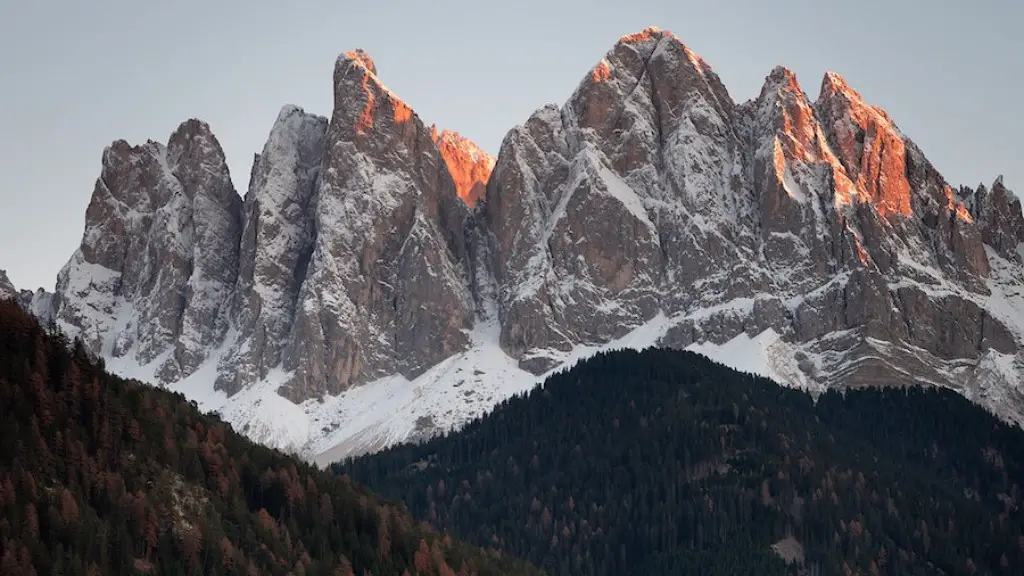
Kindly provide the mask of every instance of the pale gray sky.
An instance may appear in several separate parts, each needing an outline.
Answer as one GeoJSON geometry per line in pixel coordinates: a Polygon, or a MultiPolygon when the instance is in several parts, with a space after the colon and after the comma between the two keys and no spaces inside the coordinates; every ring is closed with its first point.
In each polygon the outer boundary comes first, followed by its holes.
{"type": "Polygon", "coordinates": [[[755,97],[765,77],[777,63],[793,68],[809,96],[816,97],[824,70],[837,70],[872,103],[883,106],[953,184],[989,183],[1002,173],[1009,187],[1024,191],[1024,113],[1020,112],[1024,77],[1024,3],[1017,0],[863,0],[842,2],[810,0],[643,1],[360,1],[178,0],[170,3],[129,0],[0,0],[0,264],[18,287],[53,286],[57,272],[80,242],[84,215],[105,146],[115,139],[164,141],[180,122],[192,116],[208,121],[226,150],[236,188],[244,195],[253,154],[259,151],[280,107],[290,102],[329,116],[332,67],[338,53],[361,46],[375,59],[382,80],[426,121],[461,131],[495,155],[505,132],[546,102],[563,103],[581,78],[623,34],[654,25],[671,30],[714,67],[738,102],[755,97]]]}

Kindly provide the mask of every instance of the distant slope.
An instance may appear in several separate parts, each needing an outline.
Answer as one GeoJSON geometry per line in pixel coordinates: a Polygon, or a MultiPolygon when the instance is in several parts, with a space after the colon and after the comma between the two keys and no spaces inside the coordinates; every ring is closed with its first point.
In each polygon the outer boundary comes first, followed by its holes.
{"type": "Polygon", "coordinates": [[[0,575],[59,574],[351,575],[450,574],[537,574],[537,570],[498,554],[468,547],[418,525],[397,505],[380,500],[364,488],[269,449],[251,443],[218,419],[202,414],[182,396],[112,376],[88,360],[83,347],[46,332],[12,300],[0,301],[0,488],[0,575]]]}
{"type": "Polygon", "coordinates": [[[919,388],[828,392],[815,401],[805,393],[779,387],[767,379],[739,373],[687,351],[605,352],[549,379],[543,387],[499,405],[495,412],[452,435],[420,445],[405,445],[335,466],[383,494],[403,498],[414,514],[475,543],[497,544],[509,553],[526,557],[554,574],[1024,574],[1024,512],[1020,508],[1024,483],[1024,431],[1007,426],[949,390],[919,388]],[[772,550],[803,560],[787,566],[772,550]]]}

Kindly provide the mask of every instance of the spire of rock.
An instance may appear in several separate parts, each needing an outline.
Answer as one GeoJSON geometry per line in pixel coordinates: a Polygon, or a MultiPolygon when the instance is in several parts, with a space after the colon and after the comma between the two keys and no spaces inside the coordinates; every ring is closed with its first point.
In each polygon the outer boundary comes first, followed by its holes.
{"type": "Polygon", "coordinates": [[[244,228],[241,239],[238,281],[233,296],[232,319],[237,336],[219,363],[217,388],[233,393],[266,377],[271,369],[279,366],[294,323],[297,300],[314,247],[315,229],[313,206],[318,193],[328,122],[326,118],[306,113],[301,107],[288,105],[281,109],[261,153],[256,155],[249,187],[244,202],[244,228]]]}
{"type": "Polygon", "coordinates": [[[377,71],[373,59],[361,48],[343,53],[339,58],[356,63],[358,65],[368,70],[371,74],[376,75],[377,71]]]}
{"type": "Polygon", "coordinates": [[[853,90],[843,78],[834,72],[826,72],[816,107],[819,112],[831,147],[842,164],[849,178],[858,184],[858,190],[863,196],[859,200],[871,204],[883,219],[891,216],[908,217],[911,213],[911,187],[906,177],[906,146],[902,135],[885,112],[879,108],[866,104],[857,91],[853,90]]]}
{"type": "Polygon", "coordinates": [[[446,130],[438,133],[436,126],[431,126],[431,137],[440,151],[442,156],[455,183],[458,196],[471,208],[483,199],[487,183],[495,163],[495,158],[490,156],[471,141],[454,131],[446,130]]]}
{"type": "Polygon", "coordinates": [[[9,279],[6,271],[0,268],[0,300],[19,297],[19,294],[9,279]]]}
{"type": "Polygon", "coordinates": [[[465,330],[471,326],[473,303],[466,277],[468,255],[463,224],[468,215],[444,160],[427,129],[407,105],[381,83],[368,56],[358,50],[339,57],[335,69],[335,105],[326,134],[320,182],[314,209],[314,248],[298,298],[297,315],[284,356],[284,366],[296,374],[285,390],[291,398],[302,399],[328,392],[337,393],[350,386],[396,372],[412,377],[468,345],[465,330]]]}
{"type": "Polygon", "coordinates": [[[205,123],[190,119],[177,128],[166,146],[152,141],[135,147],[120,139],[105,150],[102,169],[86,214],[86,227],[80,247],[58,276],[56,318],[79,335],[92,352],[145,364],[160,360],[154,375],[163,382],[175,381],[192,373],[222,341],[227,329],[226,310],[237,275],[237,250],[241,224],[241,201],[232,186],[223,151],[205,123]]]}

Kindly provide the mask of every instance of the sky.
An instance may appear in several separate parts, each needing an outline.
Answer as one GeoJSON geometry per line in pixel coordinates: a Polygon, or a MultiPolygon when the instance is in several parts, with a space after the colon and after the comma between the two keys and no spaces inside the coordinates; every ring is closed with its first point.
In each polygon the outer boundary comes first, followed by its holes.
{"type": "Polygon", "coordinates": [[[18,288],[53,287],[57,273],[79,244],[103,149],[117,138],[137,144],[150,139],[164,142],[181,122],[194,116],[208,122],[225,150],[236,189],[244,195],[254,153],[259,152],[282,104],[296,104],[311,112],[330,116],[333,65],[338,53],[362,47],[374,58],[380,78],[429,124],[456,129],[495,155],[506,132],[547,102],[563,103],[586,73],[622,35],[655,25],[672,31],[716,70],[735,101],[754,99],[770,70],[781,63],[795,72],[807,95],[815,99],[825,70],[840,72],[868,101],[884,108],[953,185],[990,183],[1001,173],[1007,186],[1024,192],[1024,119],[1020,95],[1024,89],[1024,3],[1007,0],[859,0],[855,3],[812,0],[629,1],[521,0],[505,2],[430,0],[347,1],[193,0],[142,3],[137,0],[0,1],[0,265],[18,288]]]}

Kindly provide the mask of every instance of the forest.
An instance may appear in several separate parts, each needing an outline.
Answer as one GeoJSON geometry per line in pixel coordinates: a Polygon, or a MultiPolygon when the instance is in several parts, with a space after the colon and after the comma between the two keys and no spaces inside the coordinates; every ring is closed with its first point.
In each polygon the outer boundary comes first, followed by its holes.
{"type": "Polygon", "coordinates": [[[0,301],[0,556],[0,574],[7,576],[152,574],[157,575],[324,575],[335,576],[540,574],[534,567],[499,552],[467,546],[414,520],[399,503],[383,500],[351,480],[250,442],[214,416],[203,414],[182,396],[107,374],[102,363],[90,360],[82,345],[40,325],[12,301],[0,301]]]}
{"type": "Polygon", "coordinates": [[[458,431],[422,444],[402,446],[333,465],[333,469],[391,498],[401,499],[415,516],[471,542],[527,559],[554,575],[785,574],[829,575],[1024,574],[1024,512],[1021,507],[1024,472],[1024,431],[1004,424],[952,391],[930,388],[872,388],[812,395],[780,387],[768,379],[733,371],[692,352],[654,350],[606,352],[549,378],[543,386],[502,403],[495,411],[458,431]]]}

